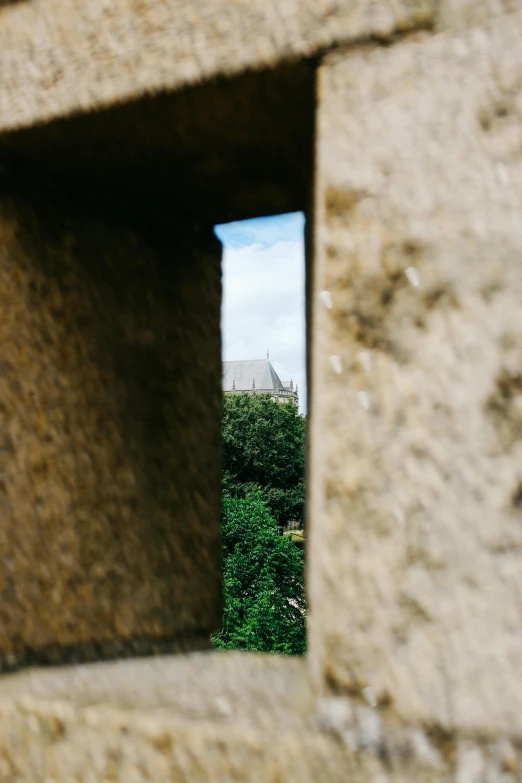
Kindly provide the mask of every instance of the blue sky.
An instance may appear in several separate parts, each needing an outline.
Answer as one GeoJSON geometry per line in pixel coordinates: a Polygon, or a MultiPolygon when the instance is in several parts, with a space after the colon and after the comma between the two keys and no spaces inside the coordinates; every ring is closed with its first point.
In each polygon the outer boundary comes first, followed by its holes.
{"type": "Polygon", "coordinates": [[[292,379],[299,386],[300,410],[306,411],[304,222],[303,212],[236,222],[214,227],[216,234],[223,244],[223,294],[222,317],[223,360],[263,359],[268,349],[271,361],[283,382],[292,379]]]}
{"type": "Polygon", "coordinates": [[[299,242],[303,240],[304,226],[304,216],[302,212],[259,218],[248,220],[233,222],[215,227],[216,234],[226,248],[237,249],[255,245],[260,245],[266,248],[274,245],[279,242],[299,242]]]}

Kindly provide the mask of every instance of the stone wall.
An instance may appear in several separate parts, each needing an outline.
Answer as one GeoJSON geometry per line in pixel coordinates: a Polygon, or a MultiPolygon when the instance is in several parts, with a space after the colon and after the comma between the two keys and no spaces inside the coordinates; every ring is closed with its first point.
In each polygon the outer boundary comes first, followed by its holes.
{"type": "Polygon", "coordinates": [[[188,646],[208,646],[208,636],[220,622],[219,477],[215,467],[220,457],[219,311],[220,303],[219,244],[213,237],[173,224],[168,231],[122,214],[47,181],[30,183],[22,170],[3,168],[0,180],[0,428],[2,440],[0,459],[2,523],[0,527],[0,659],[6,668],[23,662],[74,660],[174,648],[182,633],[188,646]],[[201,320],[192,303],[204,302],[206,318],[201,320]]]}
{"type": "Polygon", "coordinates": [[[80,0],[15,0],[4,8],[0,7],[0,130],[24,127],[73,113],[109,106],[148,94],[157,94],[225,75],[234,76],[255,69],[279,66],[281,62],[313,57],[335,44],[364,41],[370,38],[390,39],[394,34],[433,24],[436,0],[321,0],[290,0],[251,0],[247,3],[219,0],[141,0],[134,2],[117,0],[109,5],[94,1],[87,6],[80,0]]]}
{"type": "Polygon", "coordinates": [[[522,14],[497,20],[467,34],[447,34],[386,48],[329,56],[319,70],[316,289],[330,291],[331,309],[319,302],[313,328],[313,380],[316,399],[312,437],[312,521],[311,551],[321,550],[310,562],[311,600],[320,595],[321,606],[311,623],[312,657],[318,656],[322,679],[339,691],[369,683],[405,716],[478,731],[522,731],[522,665],[521,606],[522,332],[521,215],[522,195],[522,49],[517,43],[522,24],[522,14]]]}
{"type": "Polygon", "coordinates": [[[4,667],[116,656],[136,659],[4,673],[0,709],[0,779],[17,783],[48,781],[360,781],[364,783],[515,783],[522,780],[521,608],[522,388],[521,252],[522,244],[522,11],[514,1],[426,0],[197,4],[175,1],[112,4],[30,0],[0,4],[0,355],[1,649],[4,667]],[[310,408],[308,560],[309,652],[305,661],[211,652],[137,659],[138,654],[201,646],[219,619],[219,273],[211,223],[286,209],[306,209],[310,408]]]}

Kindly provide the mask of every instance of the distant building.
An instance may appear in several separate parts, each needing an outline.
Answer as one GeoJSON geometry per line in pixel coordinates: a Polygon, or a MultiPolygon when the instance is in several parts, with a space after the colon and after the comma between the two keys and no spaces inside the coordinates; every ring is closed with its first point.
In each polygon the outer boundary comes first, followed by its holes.
{"type": "Polygon", "coordinates": [[[262,360],[250,360],[228,361],[222,363],[222,390],[228,394],[270,394],[274,400],[281,402],[293,401],[297,406],[299,402],[297,384],[294,389],[293,381],[282,382],[269,360],[269,356],[267,351],[267,358],[262,360]]]}

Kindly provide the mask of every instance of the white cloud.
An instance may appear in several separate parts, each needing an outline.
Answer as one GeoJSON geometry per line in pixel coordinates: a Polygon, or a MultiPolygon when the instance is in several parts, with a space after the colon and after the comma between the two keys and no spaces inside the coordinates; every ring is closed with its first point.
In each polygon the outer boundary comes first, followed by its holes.
{"type": "Polygon", "coordinates": [[[292,380],[299,385],[300,409],[306,411],[305,334],[305,291],[304,238],[297,241],[278,241],[270,247],[258,242],[242,247],[225,247],[223,261],[223,294],[222,317],[223,354],[224,360],[265,358],[268,348],[271,361],[282,381],[292,380]]]}

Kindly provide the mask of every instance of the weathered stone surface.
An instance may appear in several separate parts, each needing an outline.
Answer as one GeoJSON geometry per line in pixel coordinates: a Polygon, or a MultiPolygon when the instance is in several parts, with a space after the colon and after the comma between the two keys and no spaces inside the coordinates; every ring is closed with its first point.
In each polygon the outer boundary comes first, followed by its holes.
{"type": "Polygon", "coordinates": [[[341,692],[370,685],[404,717],[460,728],[522,733],[522,503],[522,308],[522,46],[522,14],[511,14],[467,35],[442,35],[425,40],[329,57],[320,69],[319,92],[315,290],[313,333],[313,387],[309,572],[311,663],[324,687],[341,692]],[[319,295],[328,289],[333,307],[325,306],[319,295]]]}
{"type": "Polygon", "coordinates": [[[522,3],[518,0],[440,0],[437,8],[436,21],[436,28],[441,29],[452,27],[466,28],[476,26],[490,19],[504,14],[522,10],[522,3]]]}
{"type": "Polygon", "coordinates": [[[331,45],[376,36],[384,38],[429,22],[433,16],[435,0],[321,0],[291,0],[287,2],[260,0],[241,2],[198,0],[151,0],[83,3],[79,0],[30,0],[0,6],[0,130],[22,126],[83,110],[109,105],[148,93],[194,83],[203,79],[273,65],[283,59],[310,56],[331,45]]]}
{"type": "Polygon", "coordinates": [[[89,783],[93,781],[207,783],[227,781],[254,781],[258,783],[317,783],[322,780],[334,783],[430,783],[496,781],[516,783],[521,761],[520,749],[508,738],[447,735],[433,727],[418,727],[399,720],[389,707],[374,708],[360,694],[347,698],[316,699],[308,679],[305,661],[271,656],[234,653],[211,653],[23,672],[0,680],[0,776],[11,783],[39,783],[43,780],[89,783]]]}
{"type": "Polygon", "coordinates": [[[33,668],[4,676],[0,678],[2,697],[18,702],[28,698],[38,702],[68,701],[76,707],[107,705],[120,709],[158,710],[168,708],[176,716],[196,720],[225,722],[232,717],[250,726],[267,726],[272,722],[290,721],[288,728],[296,729],[311,719],[314,709],[313,691],[304,658],[236,652],[193,652],[184,656],[159,656],[141,660],[116,661],[78,665],[71,667],[33,668]]]}
{"type": "Polygon", "coordinates": [[[58,191],[50,182],[24,183],[23,172],[3,170],[0,177],[0,502],[0,658],[4,667],[37,660],[75,659],[174,648],[176,639],[183,634],[187,648],[208,644],[208,636],[220,623],[220,553],[219,530],[220,480],[220,245],[210,232],[192,231],[189,225],[155,225],[80,198],[75,190],[58,191]]]}
{"type": "Polygon", "coordinates": [[[111,3],[46,0],[0,3],[0,120],[2,160],[23,159],[32,173],[0,171],[0,660],[2,667],[202,646],[219,620],[219,246],[194,223],[305,206],[311,169],[314,62],[292,62],[350,42],[362,47],[323,58],[319,77],[315,222],[313,301],[311,501],[308,557],[310,652],[307,661],[234,654],[204,654],[38,670],[0,677],[0,779],[10,783],[182,781],[425,783],[515,783],[521,779],[522,685],[522,367],[522,263],[522,17],[513,1],[413,0],[191,3],[175,0],[111,3]],[[72,179],[97,196],[81,201],[75,188],[62,191],[35,175],[41,168],[72,179]],[[430,24],[439,30],[476,25],[472,32],[431,35],[430,24]],[[422,27],[414,43],[394,36],[422,27]]]}

